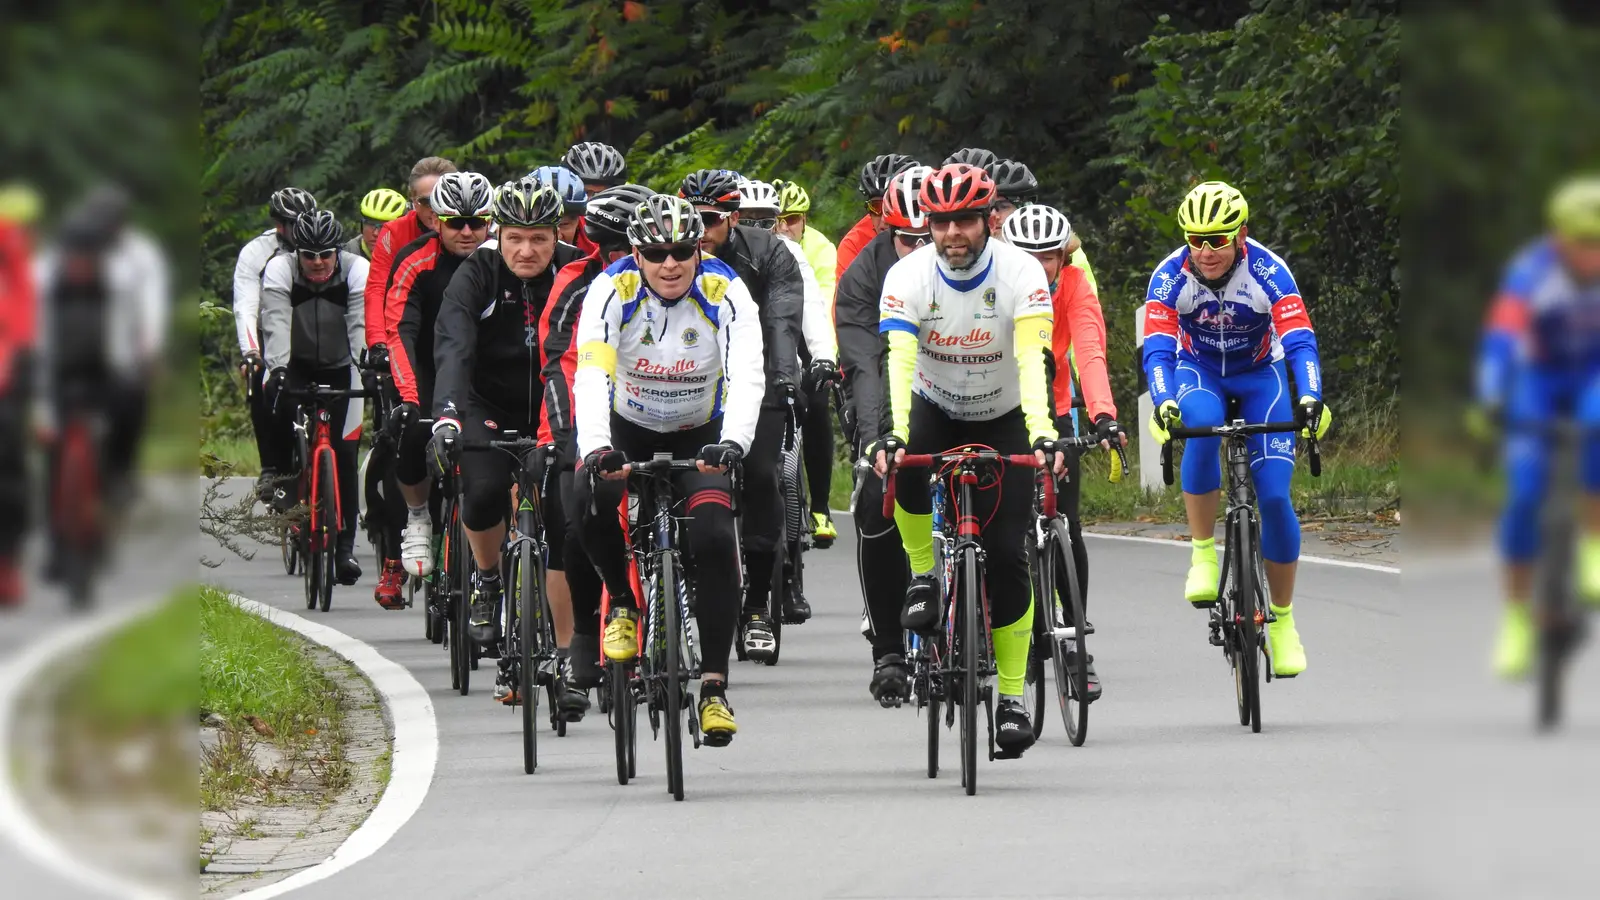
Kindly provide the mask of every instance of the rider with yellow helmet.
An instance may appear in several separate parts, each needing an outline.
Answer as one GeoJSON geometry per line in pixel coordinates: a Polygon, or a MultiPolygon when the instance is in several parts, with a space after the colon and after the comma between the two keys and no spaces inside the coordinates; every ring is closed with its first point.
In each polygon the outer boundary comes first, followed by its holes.
{"type": "Polygon", "coordinates": [[[362,225],[360,234],[354,237],[343,246],[343,250],[370,260],[371,251],[384,224],[398,218],[408,210],[410,204],[400,192],[387,188],[377,188],[363,196],[359,209],[362,225]]]}

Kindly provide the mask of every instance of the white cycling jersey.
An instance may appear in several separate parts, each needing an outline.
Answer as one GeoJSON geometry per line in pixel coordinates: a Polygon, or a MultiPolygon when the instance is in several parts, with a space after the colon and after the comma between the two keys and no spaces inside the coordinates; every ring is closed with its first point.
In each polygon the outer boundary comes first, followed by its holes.
{"type": "Polygon", "coordinates": [[[777,235],[796,260],[802,275],[804,303],[802,322],[802,331],[807,350],[813,360],[820,359],[836,361],[838,357],[837,341],[830,313],[815,273],[800,244],[782,235],[777,235]]]}
{"type": "Polygon", "coordinates": [[[237,334],[241,355],[253,352],[259,354],[262,350],[259,332],[260,298],[263,280],[267,266],[276,256],[293,253],[279,238],[275,229],[269,229],[248,242],[241,250],[236,265],[233,281],[233,307],[237,334]]]}

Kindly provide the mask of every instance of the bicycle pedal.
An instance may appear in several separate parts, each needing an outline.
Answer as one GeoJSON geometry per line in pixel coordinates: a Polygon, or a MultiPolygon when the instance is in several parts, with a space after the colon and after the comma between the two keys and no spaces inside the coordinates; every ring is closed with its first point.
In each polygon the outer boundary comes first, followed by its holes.
{"type": "Polygon", "coordinates": [[[1190,601],[1191,605],[1194,609],[1200,609],[1211,610],[1217,608],[1217,600],[1190,601]]]}
{"type": "Polygon", "coordinates": [[[1214,632],[1209,635],[1209,643],[1213,646],[1221,647],[1225,646],[1225,642],[1220,633],[1214,632]]]}

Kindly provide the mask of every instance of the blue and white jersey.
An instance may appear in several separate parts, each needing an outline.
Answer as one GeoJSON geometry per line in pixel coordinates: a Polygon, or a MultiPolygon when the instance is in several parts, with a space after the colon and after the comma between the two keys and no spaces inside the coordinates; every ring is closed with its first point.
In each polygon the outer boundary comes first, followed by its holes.
{"type": "Polygon", "coordinates": [[[1497,407],[1506,401],[1514,373],[1524,367],[1537,367],[1553,373],[1568,372],[1579,378],[1600,366],[1600,283],[1580,285],[1561,263],[1552,240],[1544,238],[1522,249],[1510,262],[1488,315],[1478,357],[1477,400],[1497,407]]]}

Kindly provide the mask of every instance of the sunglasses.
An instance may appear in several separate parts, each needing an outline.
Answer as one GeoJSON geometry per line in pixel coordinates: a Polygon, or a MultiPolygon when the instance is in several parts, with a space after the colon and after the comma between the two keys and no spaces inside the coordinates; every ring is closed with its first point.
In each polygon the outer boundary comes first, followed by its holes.
{"type": "Polygon", "coordinates": [[[489,222],[488,218],[476,216],[440,216],[440,222],[455,230],[472,230],[487,229],[489,222]]]}
{"type": "Polygon", "coordinates": [[[753,227],[765,230],[772,230],[775,226],[777,222],[777,217],[765,217],[761,218],[757,218],[742,220],[743,224],[753,227]]]}
{"type": "Polygon", "coordinates": [[[1186,240],[1191,248],[1197,250],[1205,249],[1216,250],[1226,249],[1234,245],[1241,230],[1236,229],[1231,232],[1218,234],[1186,234],[1186,240]]]}
{"type": "Polygon", "coordinates": [[[424,196],[420,197],[414,198],[413,203],[417,206],[423,207],[431,209],[432,208],[430,196],[424,196]]]}
{"type": "Polygon", "coordinates": [[[698,244],[676,244],[674,245],[662,245],[644,246],[637,248],[641,256],[647,261],[653,264],[663,264],[670,256],[674,261],[685,262],[695,257],[699,251],[698,244]]]}
{"type": "Polygon", "coordinates": [[[883,198],[879,197],[866,201],[865,208],[870,215],[877,216],[882,215],[883,207],[883,198]]]}
{"type": "Polygon", "coordinates": [[[704,226],[709,229],[718,226],[730,217],[731,213],[723,211],[711,210],[701,210],[700,215],[704,226]]]}
{"type": "Polygon", "coordinates": [[[331,248],[319,251],[303,249],[298,251],[299,257],[303,260],[309,262],[330,259],[339,252],[337,248],[331,248]]]}
{"type": "Polygon", "coordinates": [[[797,226],[805,221],[805,213],[797,213],[778,217],[786,226],[793,227],[797,226]]]}
{"type": "Polygon", "coordinates": [[[896,240],[906,246],[914,248],[919,247],[927,243],[930,239],[930,234],[927,232],[909,232],[897,230],[894,234],[896,240]]]}

